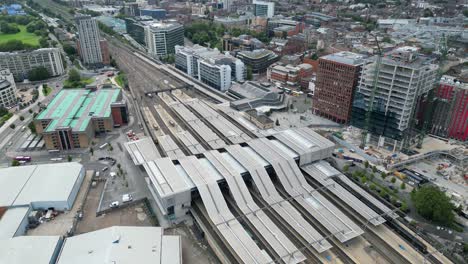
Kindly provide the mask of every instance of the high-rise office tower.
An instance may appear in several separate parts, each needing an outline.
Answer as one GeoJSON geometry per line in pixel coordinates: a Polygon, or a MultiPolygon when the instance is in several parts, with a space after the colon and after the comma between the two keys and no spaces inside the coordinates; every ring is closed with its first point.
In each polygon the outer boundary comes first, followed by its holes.
{"type": "Polygon", "coordinates": [[[175,54],[175,45],[184,45],[184,29],[182,25],[177,23],[161,23],[153,23],[145,27],[145,41],[148,49],[148,53],[154,57],[160,58],[168,55],[169,54],[175,54]]]}
{"type": "Polygon", "coordinates": [[[274,16],[274,12],[275,4],[274,2],[260,1],[255,0],[253,1],[254,9],[254,15],[257,16],[266,17],[270,18],[274,16]]]}
{"type": "Polygon", "coordinates": [[[314,113],[339,123],[347,124],[350,118],[353,94],[358,83],[362,64],[365,58],[361,55],[344,51],[320,57],[319,62],[315,90],[313,100],[313,107],[314,113]]]}
{"type": "Polygon", "coordinates": [[[85,64],[90,65],[98,65],[103,64],[103,58],[101,50],[101,46],[99,30],[96,20],[92,17],[88,15],[75,16],[79,37],[78,43],[77,41],[80,56],[85,64]]]}

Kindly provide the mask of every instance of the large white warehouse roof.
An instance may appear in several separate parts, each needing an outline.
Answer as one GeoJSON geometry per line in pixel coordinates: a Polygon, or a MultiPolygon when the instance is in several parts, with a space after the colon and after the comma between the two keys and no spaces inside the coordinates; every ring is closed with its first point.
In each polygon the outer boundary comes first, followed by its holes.
{"type": "Polygon", "coordinates": [[[89,264],[106,263],[113,263],[166,264],[171,263],[178,264],[182,264],[180,236],[164,236],[162,227],[137,227],[115,226],[67,238],[58,259],[57,264],[80,264],[85,263],[89,264]]]}
{"type": "Polygon", "coordinates": [[[68,201],[71,194],[75,186],[80,179],[80,175],[83,169],[82,165],[76,162],[49,164],[27,166],[11,167],[0,170],[0,207],[4,207],[28,205],[35,202],[60,201],[68,201]]]}
{"type": "Polygon", "coordinates": [[[0,263],[16,264],[33,263],[53,263],[61,244],[61,238],[58,236],[21,236],[3,240],[0,240],[0,263]]]}

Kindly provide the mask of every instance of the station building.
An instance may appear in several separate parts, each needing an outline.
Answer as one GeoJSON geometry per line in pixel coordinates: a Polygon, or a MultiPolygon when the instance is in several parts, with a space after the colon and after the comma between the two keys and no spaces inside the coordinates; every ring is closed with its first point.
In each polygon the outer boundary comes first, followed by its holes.
{"type": "Polygon", "coordinates": [[[128,112],[126,103],[122,98],[122,94],[120,89],[109,88],[103,88],[96,91],[88,89],[65,89],[59,92],[46,108],[35,118],[34,123],[37,133],[43,136],[47,150],[62,150],[78,148],[84,148],[89,146],[93,137],[97,134],[109,132],[115,127],[119,127],[128,123],[128,112]]]}

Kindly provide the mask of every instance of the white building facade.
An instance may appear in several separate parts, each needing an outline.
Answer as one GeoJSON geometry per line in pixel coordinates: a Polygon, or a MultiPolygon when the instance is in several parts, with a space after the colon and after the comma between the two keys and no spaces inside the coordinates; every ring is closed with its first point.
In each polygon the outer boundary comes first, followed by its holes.
{"type": "Polygon", "coordinates": [[[211,49],[197,45],[191,47],[176,46],[176,51],[175,66],[189,75],[210,86],[218,90],[225,91],[231,87],[232,81],[244,82],[246,69],[244,63],[240,60],[228,54],[225,55],[221,53],[216,49],[211,49]]]}
{"type": "Polygon", "coordinates": [[[13,75],[10,71],[9,69],[4,69],[0,70],[0,107],[4,107],[6,108],[14,105],[17,103],[16,90],[16,86],[13,75]]]}
{"type": "Polygon", "coordinates": [[[85,16],[79,16],[75,18],[79,35],[79,50],[82,60],[85,64],[92,65],[97,65],[103,63],[103,59],[101,50],[100,41],[99,29],[96,20],[92,17],[87,15],[85,16]]]}
{"type": "Polygon", "coordinates": [[[31,51],[5,52],[0,52],[0,69],[9,69],[13,76],[15,80],[20,81],[28,78],[28,75],[31,70],[40,67],[45,67],[51,76],[57,76],[63,74],[65,71],[60,51],[58,48],[44,48],[31,51]]]}
{"type": "Polygon", "coordinates": [[[260,1],[254,0],[253,2],[254,8],[254,12],[255,16],[265,17],[272,18],[274,15],[275,2],[260,1]]]}
{"type": "Polygon", "coordinates": [[[184,29],[182,25],[177,23],[152,23],[152,24],[145,26],[145,40],[147,47],[148,52],[151,56],[155,57],[160,58],[164,57],[170,54],[175,54],[175,45],[184,45],[184,29]]]}

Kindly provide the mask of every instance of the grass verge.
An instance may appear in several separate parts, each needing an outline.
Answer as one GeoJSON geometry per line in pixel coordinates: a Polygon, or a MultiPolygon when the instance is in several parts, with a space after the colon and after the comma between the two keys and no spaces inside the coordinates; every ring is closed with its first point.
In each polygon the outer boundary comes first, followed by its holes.
{"type": "Polygon", "coordinates": [[[10,40],[19,40],[26,44],[34,45],[35,46],[39,46],[39,41],[40,37],[32,33],[27,32],[26,27],[27,26],[14,24],[16,26],[20,29],[20,32],[13,34],[8,34],[0,33],[0,44],[4,43],[10,40]]]}

